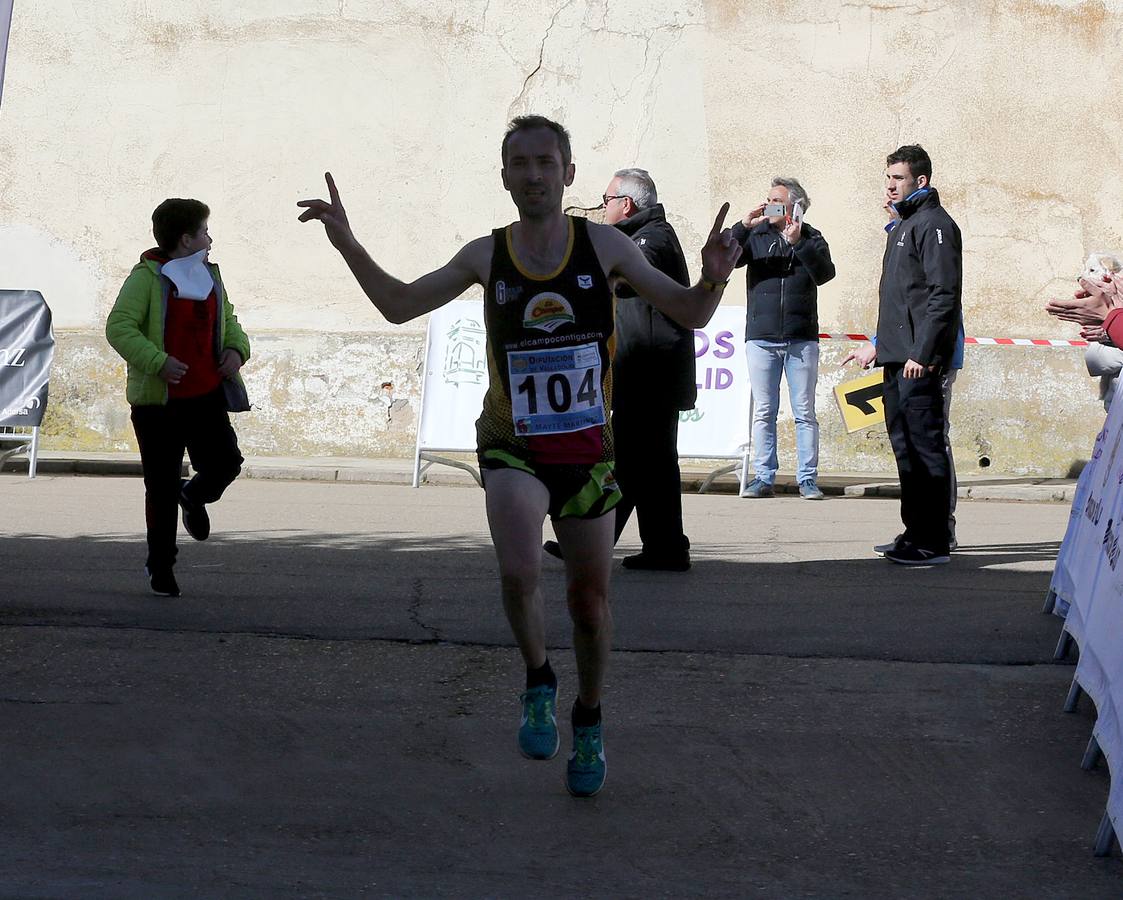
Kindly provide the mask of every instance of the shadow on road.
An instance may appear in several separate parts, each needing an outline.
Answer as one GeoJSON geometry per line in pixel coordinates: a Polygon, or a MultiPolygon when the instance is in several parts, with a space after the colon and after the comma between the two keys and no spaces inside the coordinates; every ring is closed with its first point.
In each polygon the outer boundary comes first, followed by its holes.
{"type": "MultiPolygon", "coordinates": [[[[481,537],[268,531],[223,534],[203,544],[182,543],[177,573],[185,596],[174,600],[150,596],[142,571],[143,545],[134,534],[66,539],[29,535],[4,539],[4,571],[20,573],[18,590],[0,591],[0,624],[45,624],[273,634],[337,640],[384,640],[490,646],[513,645],[498,604],[494,555],[489,543],[481,537]]],[[[1048,586],[1047,563],[1056,557],[1058,542],[1002,543],[961,547],[950,565],[931,568],[898,567],[878,557],[846,558],[853,546],[820,542],[805,545],[816,558],[800,558],[801,545],[738,544],[700,548],[690,573],[634,572],[617,567],[612,582],[617,647],[635,651],[673,651],[1017,664],[1049,661],[1056,634],[1056,620],[1036,614],[1048,586]]],[[[542,569],[550,639],[557,646],[568,645],[562,563],[546,558],[542,569]]]]}

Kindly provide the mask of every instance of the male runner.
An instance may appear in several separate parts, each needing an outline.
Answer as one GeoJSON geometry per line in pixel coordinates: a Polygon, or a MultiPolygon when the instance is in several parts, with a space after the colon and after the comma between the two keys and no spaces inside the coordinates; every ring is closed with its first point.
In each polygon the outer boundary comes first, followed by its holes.
{"type": "Polygon", "coordinates": [[[605,410],[610,407],[613,310],[609,279],[622,277],[659,310],[687,327],[702,327],[711,317],[741,249],[722,228],[729,204],[722,206],[702,252],[702,279],[691,288],[682,286],[650,266],[637,246],[619,230],[562,214],[562,194],[575,178],[568,133],[562,126],[541,116],[522,116],[511,121],[502,143],[502,181],[519,211],[519,221],[466,244],[447,264],[407,285],[381,269],[354,237],[331,174],[326,175],[330,200],[302,200],[300,221],[319,220],[370,300],[390,322],[401,323],[434,310],[478,284],[484,287],[490,385],[477,426],[478,456],[484,479],[487,515],[499,565],[504,609],[528,670],[518,747],[529,759],[553,759],[560,745],[556,721],[557,681],[547,657],[540,583],[542,523],[549,514],[565,557],[568,602],[578,674],[578,690],[572,713],[573,749],[567,768],[567,787],[574,796],[592,796],[602,788],[606,770],[601,727],[600,700],[612,626],[607,596],[615,517],[608,515],[620,497],[613,474],[612,436],[605,410]]]}

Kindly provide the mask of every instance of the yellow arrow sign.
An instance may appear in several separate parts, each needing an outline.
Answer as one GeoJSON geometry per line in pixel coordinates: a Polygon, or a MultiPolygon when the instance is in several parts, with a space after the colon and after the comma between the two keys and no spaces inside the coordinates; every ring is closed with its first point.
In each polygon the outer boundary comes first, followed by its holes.
{"type": "Polygon", "coordinates": [[[868,374],[836,386],[834,392],[847,432],[853,433],[885,421],[883,390],[883,374],[881,369],[876,369],[868,374]]]}

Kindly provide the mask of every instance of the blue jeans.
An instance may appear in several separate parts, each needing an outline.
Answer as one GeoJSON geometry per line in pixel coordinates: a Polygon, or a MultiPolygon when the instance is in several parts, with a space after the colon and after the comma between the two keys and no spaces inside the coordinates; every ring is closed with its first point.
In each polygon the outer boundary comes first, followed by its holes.
{"type": "Polygon", "coordinates": [[[795,423],[798,462],[797,478],[799,482],[817,477],[819,442],[819,427],[815,412],[815,395],[820,347],[818,341],[804,340],[780,341],[751,340],[745,343],[753,406],[752,433],[752,460],[755,476],[767,484],[774,483],[778,466],[776,443],[776,427],[781,377],[786,374],[795,423]]]}

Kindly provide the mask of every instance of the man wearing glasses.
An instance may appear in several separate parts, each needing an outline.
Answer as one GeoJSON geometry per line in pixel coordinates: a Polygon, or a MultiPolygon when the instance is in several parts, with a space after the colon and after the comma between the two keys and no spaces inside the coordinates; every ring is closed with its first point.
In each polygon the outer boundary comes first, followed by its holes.
{"type": "MultiPolygon", "coordinates": [[[[616,455],[616,476],[623,495],[615,509],[615,541],[619,538],[632,512],[636,510],[642,546],[641,552],[624,558],[624,568],[683,572],[690,568],[689,541],[683,531],[677,437],[680,411],[694,408],[697,395],[693,333],[650,305],[627,283],[619,279],[614,284],[616,345],[613,361],[613,401],[612,422],[616,455]]],[[[674,229],[667,220],[650,173],[637,167],[616,171],[603,196],[604,220],[631,238],[652,266],[686,287],[690,283],[686,261],[674,229]]],[[[560,558],[561,552],[557,541],[547,541],[544,551],[560,558]]]]}

